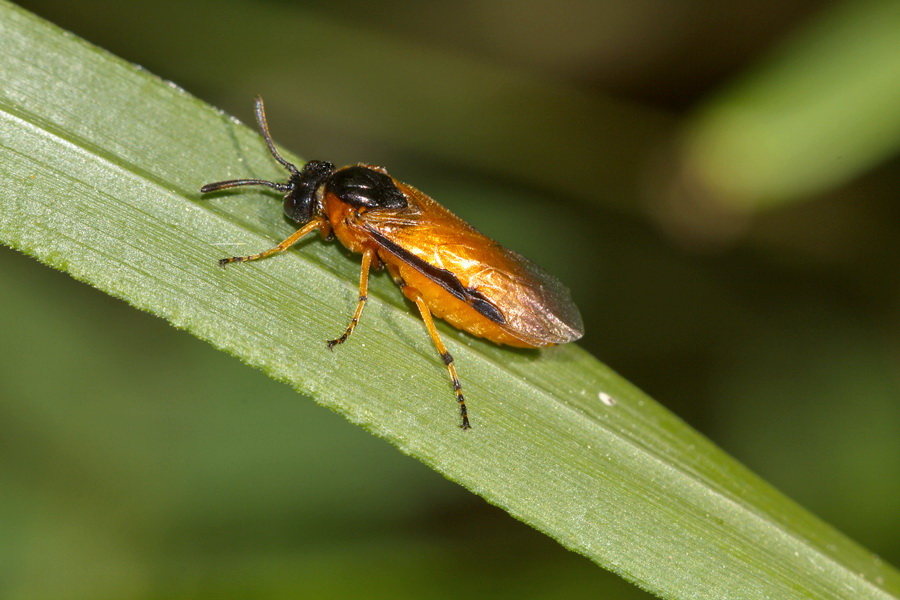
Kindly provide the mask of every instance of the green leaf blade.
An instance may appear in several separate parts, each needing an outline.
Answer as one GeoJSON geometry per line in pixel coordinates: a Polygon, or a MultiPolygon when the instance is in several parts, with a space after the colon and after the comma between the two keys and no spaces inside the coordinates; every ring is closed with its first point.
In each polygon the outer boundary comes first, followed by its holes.
{"type": "Polygon", "coordinates": [[[419,320],[386,277],[375,278],[363,325],[346,346],[328,353],[323,342],[344,328],[353,304],[358,264],[335,245],[310,240],[282,256],[259,263],[218,268],[218,257],[264,249],[291,232],[271,195],[251,192],[200,198],[200,184],[234,176],[282,177],[256,134],[175,88],[65,34],[14,7],[0,3],[3,55],[0,111],[0,240],[104,291],[163,318],[302,391],[565,545],[660,596],[675,598],[891,598],[900,590],[897,572],[792,503],[619,376],[574,345],[538,351],[505,350],[442,326],[441,331],[458,364],[469,401],[474,430],[461,432],[445,372],[419,320]],[[601,392],[615,399],[613,407],[601,402],[601,392]]]}

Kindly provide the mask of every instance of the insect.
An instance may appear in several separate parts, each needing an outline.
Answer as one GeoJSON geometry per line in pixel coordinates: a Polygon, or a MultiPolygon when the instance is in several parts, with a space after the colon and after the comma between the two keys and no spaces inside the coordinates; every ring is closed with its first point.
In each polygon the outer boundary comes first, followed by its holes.
{"type": "Polygon", "coordinates": [[[524,257],[505,248],[479,232],[424,193],[391,177],[384,168],[366,163],[337,168],[328,161],[309,161],[300,169],[279,154],[270,135],[262,99],[256,97],[255,110],[259,129],[274,159],[289,172],[288,181],[281,183],[258,179],[227,180],[203,185],[201,194],[242,186],[264,186],[283,193],[283,211],[300,228],[277,246],[256,254],[220,259],[219,265],[262,259],[284,251],[316,229],[326,240],[335,237],[352,252],[362,254],[358,302],[349,325],[341,336],[326,343],[329,349],[345,342],[356,328],[368,298],[367,290],[370,270],[386,267],[406,298],[416,304],[432,341],[449,373],[460,411],[462,429],[470,428],[465,400],[454,362],[435,327],[433,315],[458,328],[502,345],[533,348],[571,342],[583,336],[582,318],[565,285],[524,257]]]}

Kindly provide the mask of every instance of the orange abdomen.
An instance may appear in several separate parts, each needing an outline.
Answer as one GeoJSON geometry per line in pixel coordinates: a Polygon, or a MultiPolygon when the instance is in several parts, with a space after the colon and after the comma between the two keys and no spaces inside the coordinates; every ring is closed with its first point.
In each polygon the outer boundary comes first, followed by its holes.
{"type": "MultiPolygon", "coordinates": [[[[532,348],[537,347],[513,336],[502,329],[499,324],[492,321],[463,301],[454,296],[415,269],[400,261],[394,260],[389,256],[381,256],[392,276],[403,281],[406,285],[419,291],[432,313],[453,326],[478,337],[484,338],[496,343],[519,347],[532,348]]],[[[413,300],[413,296],[407,288],[401,288],[406,297],[413,300]]]]}

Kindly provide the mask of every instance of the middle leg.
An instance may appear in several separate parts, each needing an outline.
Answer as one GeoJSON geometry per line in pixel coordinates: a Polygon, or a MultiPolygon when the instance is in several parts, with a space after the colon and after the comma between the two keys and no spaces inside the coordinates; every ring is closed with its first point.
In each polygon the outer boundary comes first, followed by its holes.
{"type": "Polygon", "coordinates": [[[345,342],[352,333],[358,323],[360,317],[364,307],[368,299],[367,292],[368,280],[370,268],[375,252],[374,248],[367,248],[363,254],[361,266],[358,303],[354,314],[349,325],[343,335],[336,339],[327,341],[327,347],[331,350],[337,345],[345,342]]]}

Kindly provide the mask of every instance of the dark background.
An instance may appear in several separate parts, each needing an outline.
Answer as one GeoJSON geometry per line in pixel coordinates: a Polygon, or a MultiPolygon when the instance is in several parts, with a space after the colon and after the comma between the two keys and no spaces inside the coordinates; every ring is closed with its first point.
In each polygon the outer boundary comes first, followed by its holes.
{"type": "MultiPolygon", "coordinates": [[[[678,184],[685,157],[679,141],[706,105],[831,7],[830,2],[501,2],[108,2],[89,0],[81,3],[21,2],[26,8],[252,124],[252,96],[265,96],[274,137],[300,155],[344,164],[362,161],[386,165],[394,176],[421,188],[484,231],[534,259],[571,285],[589,332],[579,343],[807,508],[892,563],[900,562],[900,327],[898,159],[878,160],[856,178],[806,197],[789,198],[758,214],[737,211],[708,191],[678,184]],[[672,207],[702,220],[671,218],[672,207]]],[[[191,337],[8,249],[0,249],[0,331],[0,528],[0,560],[15,596],[67,598],[246,597],[423,597],[479,597],[641,597],[641,592],[538,534],[336,415],[191,337]]]]}

